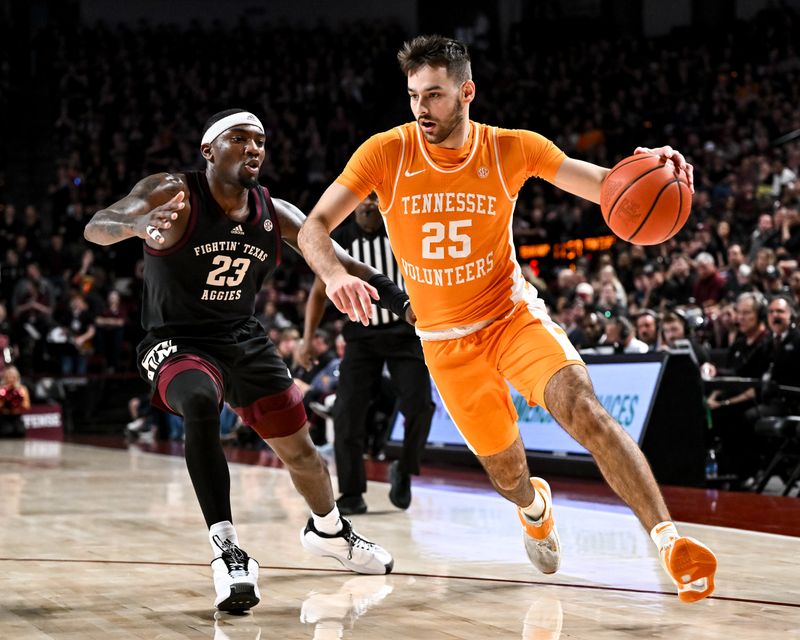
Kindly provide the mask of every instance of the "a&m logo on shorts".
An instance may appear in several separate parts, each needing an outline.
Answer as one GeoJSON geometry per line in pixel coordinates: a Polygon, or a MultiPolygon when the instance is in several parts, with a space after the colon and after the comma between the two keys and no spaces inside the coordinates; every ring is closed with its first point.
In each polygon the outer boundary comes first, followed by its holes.
{"type": "Polygon", "coordinates": [[[172,344],[172,340],[168,340],[160,343],[151,348],[146,354],[142,361],[142,366],[147,372],[148,380],[153,380],[160,364],[169,356],[177,352],[178,347],[172,344]]]}
{"type": "Polygon", "coordinates": [[[477,169],[477,174],[479,178],[484,179],[488,177],[489,173],[489,168],[485,166],[482,166],[477,169]]]}
{"type": "Polygon", "coordinates": [[[268,232],[270,232],[273,228],[273,224],[271,220],[270,219],[266,219],[264,223],[264,229],[268,232]]]}

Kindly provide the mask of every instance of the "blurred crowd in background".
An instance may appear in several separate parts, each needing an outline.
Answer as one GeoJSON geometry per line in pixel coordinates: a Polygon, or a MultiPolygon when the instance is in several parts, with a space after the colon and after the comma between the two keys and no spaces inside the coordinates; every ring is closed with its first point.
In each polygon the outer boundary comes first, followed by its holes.
{"type": "MultiPolygon", "coordinates": [[[[139,309],[142,280],[141,244],[135,240],[105,248],[85,243],[82,229],[95,211],[122,197],[145,174],[203,168],[199,147],[201,125],[209,115],[224,108],[240,107],[255,111],[267,128],[267,157],[261,177],[272,193],[308,211],[360,142],[376,132],[410,119],[404,83],[393,56],[408,34],[395,25],[376,23],[310,29],[260,26],[243,21],[235,26],[94,26],[67,30],[51,27],[37,37],[31,54],[35,77],[53,97],[51,126],[30,132],[30,143],[50,148],[55,165],[47,193],[33,201],[13,202],[0,190],[0,343],[6,364],[14,363],[24,375],[134,372],[134,348],[140,336],[139,309]]],[[[766,297],[758,322],[766,333],[766,301],[781,293],[794,310],[800,296],[800,139],[790,135],[800,130],[800,22],[792,9],[772,9],[717,33],[686,28],[661,39],[583,39],[554,48],[536,41],[523,26],[511,30],[506,46],[473,49],[473,73],[478,90],[472,113],[474,120],[542,132],[571,156],[610,166],[641,146],[673,145],[695,165],[695,193],[690,221],[677,237],[656,247],[636,247],[617,240],[608,250],[549,256],[521,264],[557,319],[580,349],[634,352],[663,349],[684,338],[712,356],[728,350],[748,323],[737,303],[742,293],[759,292],[766,297]]],[[[550,244],[608,234],[598,207],[561,193],[542,181],[531,181],[520,194],[513,227],[517,245],[550,244]]],[[[256,313],[290,363],[313,275],[300,259],[285,251],[285,261],[258,298],[256,313]]],[[[331,351],[342,322],[331,312],[326,318],[325,348],[331,351]]]]}

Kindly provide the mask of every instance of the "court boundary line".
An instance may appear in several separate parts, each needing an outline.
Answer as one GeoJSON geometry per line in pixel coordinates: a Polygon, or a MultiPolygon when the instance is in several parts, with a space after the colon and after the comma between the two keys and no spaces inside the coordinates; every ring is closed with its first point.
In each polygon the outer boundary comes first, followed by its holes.
{"type": "MultiPolygon", "coordinates": [[[[393,572],[385,575],[402,576],[409,577],[512,584],[519,585],[557,587],[599,591],[667,596],[673,598],[678,597],[675,592],[650,589],[642,589],[573,583],[566,583],[525,580],[509,578],[497,578],[476,576],[448,575],[410,572],[393,572]]],[[[79,563],[125,565],[206,567],[209,563],[172,562],[133,560],[71,559],[45,558],[16,558],[0,557],[0,562],[79,563]]],[[[712,595],[705,599],[720,601],[791,608],[800,608],[800,603],[774,601],[728,596],[712,595]]],[[[343,574],[354,574],[351,570],[309,567],[295,567],[272,565],[260,565],[260,570],[265,570],[343,574]]]]}

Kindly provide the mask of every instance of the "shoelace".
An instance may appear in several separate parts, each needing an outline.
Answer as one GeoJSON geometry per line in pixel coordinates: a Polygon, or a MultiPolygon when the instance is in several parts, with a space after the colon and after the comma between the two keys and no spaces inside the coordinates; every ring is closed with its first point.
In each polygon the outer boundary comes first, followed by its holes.
{"type": "Polygon", "coordinates": [[[349,526],[348,529],[344,536],[347,541],[349,546],[348,559],[352,559],[353,550],[358,548],[370,551],[374,549],[375,544],[361,537],[349,526]]]}
{"type": "Polygon", "coordinates": [[[246,565],[248,557],[244,551],[227,539],[223,541],[216,534],[213,538],[215,544],[221,549],[222,553],[221,557],[228,567],[229,572],[236,571],[246,571],[246,565]]]}

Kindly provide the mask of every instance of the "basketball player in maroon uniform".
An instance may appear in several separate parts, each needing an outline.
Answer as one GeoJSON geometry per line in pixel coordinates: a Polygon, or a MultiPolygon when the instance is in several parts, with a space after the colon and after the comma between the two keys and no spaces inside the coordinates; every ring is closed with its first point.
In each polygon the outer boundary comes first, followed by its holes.
{"type": "MultiPolygon", "coordinates": [[[[138,349],[139,372],[151,385],[154,405],[183,417],[185,426],[185,456],[189,474],[209,529],[217,609],[229,611],[247,610],[259,602],[258,564],[239,547],[231,515],[229,471],[219,437],[219,413],[224,399],[269,444],[285,465],[312,513],[300,537],[305,548],[317,555],[333,557],[357,573],[382,574],[390,572],[394,562],[389,552],[358,535],[347,520],[340,518],[334,499],[328,470],[309,437],[301,393],[253,314],[256,294],[280,260],[281,240],[299,252],[296,235],[305,216],[292,204],[272,197],[257,181],[265,155],[265,133],[260,121],[251,113],[237,109],[214,114],[205,125],[200,150],[206,161],[206,172],[149,175],[134,186],[129,195],[95,214],[85,229],[85,239],[106,246],[135,236],[144,240],[144,285],[142,323],[148,333],[138,349]]],[[[413,319],[406,307],[407,296],[387,278],[338,249],[351,274],[367,280],[378,303],[413,319]]]]}

